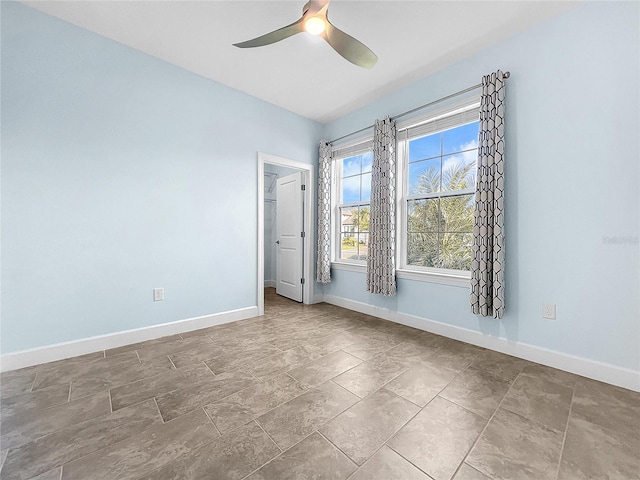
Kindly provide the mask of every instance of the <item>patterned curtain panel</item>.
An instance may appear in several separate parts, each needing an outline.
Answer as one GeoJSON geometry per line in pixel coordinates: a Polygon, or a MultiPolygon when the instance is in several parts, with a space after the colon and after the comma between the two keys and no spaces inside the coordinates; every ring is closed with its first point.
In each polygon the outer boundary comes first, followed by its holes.
{"type": "Polygon", "coordinates": [[[317,282],[322,283],[331,283],[330,271],[331,257],[330,253],[331,231],[331,144],[324,142],[320,142],[319,151],[318,196],[318,225],[317,234],[318,238],[317,253],[317,282]]]}
{"type": "Polygon", "coordinates": [[[483,77],[480,113],[480,126],[478,152],[471,273],[471,305],[473,313],[498,319],[503,317],[505,306],[504,284],[505,256],[504,229],[504,117],[505,79],[501,70],[483,77]]]}
{"type": "Polygon", "coordinates": [[[368,292],[390,296],[396,295],[395,262],[395,235],[396,181],[396,130],[395,123],[387,117],[384,121],[376,120],[374,130],[371,188],[370,223],[370,233],[367,266],[366,288],[368,292]]]}

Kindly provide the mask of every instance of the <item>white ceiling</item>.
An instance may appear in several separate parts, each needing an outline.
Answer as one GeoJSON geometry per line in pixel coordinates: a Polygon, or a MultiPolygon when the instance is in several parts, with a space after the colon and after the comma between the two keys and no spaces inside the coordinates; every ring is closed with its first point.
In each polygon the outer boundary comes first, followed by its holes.
{"type": "Polygon", "coordinates": [[[298,19],[306,0],[268,1],[153,1],[26,1],[22,3],[198,74],[322,123],[338,118],[396,89],[475,53],[574,6],[576,2],[536,1],[406,1],[402,0],[366,1],[334,0],[328,9],[333,24],[363,42],[378,55],[379,61],[372,70],[356,67],[339,56],[320,38],[303,33],[272,45],[250,49],[239,49],[231,45],[284,26],[298,19]]]}

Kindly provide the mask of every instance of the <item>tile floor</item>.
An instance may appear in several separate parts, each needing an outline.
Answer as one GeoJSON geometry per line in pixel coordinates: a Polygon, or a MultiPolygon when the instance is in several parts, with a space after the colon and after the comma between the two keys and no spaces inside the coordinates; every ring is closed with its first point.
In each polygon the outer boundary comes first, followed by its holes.
{"type": "Polygon", "coordinates": [[[5,373],[1,375],[0,478],[8,480],[223,479],[479,480],[640,479],[640,394],[635,393],[512,357],[325,304],[304,307],[266,291],[266,316],[5,373]]]}

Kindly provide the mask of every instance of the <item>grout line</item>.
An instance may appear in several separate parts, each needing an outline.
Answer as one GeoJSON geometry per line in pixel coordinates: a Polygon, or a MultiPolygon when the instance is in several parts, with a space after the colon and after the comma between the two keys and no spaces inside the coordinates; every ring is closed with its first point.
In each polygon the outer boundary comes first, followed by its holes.
{"type": "Polygon", "coordinates": [[[204,406],[201,406],[202,409],[209,420],[213,425],[217,432],[219,433],[220,437],[223,435],[222,433],[217,426],[206,410],[204,406]]]}
{"type": "MultiPolygon", "coordinates": [[[[359,399],[357,403],[355,404],[360,403],[360,401],[367,397],[361,397],[338,383],[333,380],[338,376],[336,376],[323,383],[327,383],[329,382],[337,386],[345,391],[350,394],[355,396],[359,399]]],[[[314,387],[312,388],[316,388],[318,387],[314,387]]]]}
{"type": "Polygon", "coordinates": [[[60,469],[60,475],[58,480],[62,480],[63,476],[63,470],[64,466],[61,466],[60,469]]]}
{"type": "MultiPolygon", "coordinates": [[[[401,453],[392,447],[392,446],[386,443],[383,445],[385,445],[391,450],[410,464],[426,475],[428,479],[433,480],[433,477],[428,474],[427,472],[407,458],[401,453]]],[[[454,474],[451,478],[453,479],[455,476],[455,472],[454,474]]],[[[457,469],[456,472],[457,474],[457,469]]]]}
{"type": "Polygon", "coordinates": [[[161,419],[164,425],[166,423],[159,408],[156,397],[153,397],[154,402],[156,406],[161,419]]]}
{"type": "Polygon", "coordinates": [[[33,389],[36,383],[37,377],[38,379],[39,372],[36,371],[36,374],[29,390],[29,392],[33,392],[33,389]]]}
{"type": "Polygon", "coordinates": [[[284,451],[277,443],[273,438],[263,427],[257,420],[258,419],[253,419],[253,421],[269,438],[276,446],[280,451],[282,454],[284,451]]]}
{"type": "Polygon", "coordinates": [[[137,358],[139,362],[139,364],[142,364],[140,357],[138,353],[137,348],[135,351],[137,358]]]}
{"type": "Polygon", "coordinates": [[[70,381],[68,396],[67,403],[71,401],[72,385],[73,380],[70,381]]]}
{"type": "Polygon", "coordinates": [[[216,376],[216,375],[213,371],[204,360],[202,362],[205,366],[211,373],[212,375],[216,376]]]}
{"type": "MultiPolygon", "coordinates": [[[[326,441],[340,452],[356,466],[356,470],[362,466],[358,464],[344,451],[328,438],[318,430],[315,430],[315,433],[317,433],[326,441]]],[[[370,457],[362,463],[364,464],[364,463],[372,457],[370,457]]]]}
{"type": "Polygon", "coordinates": [[[110,413],[113,413],[113,409],[111,393],[111,389],[109,389],[108,392],[110,408],[110,413]]]}
{"type": "MultiPolygon", "coordinates": [[[[462,462],[458,466],[455,471],[453,477],[457,474],[460,468],[465,462],[471,452],[474,449],[478,442],[485,432],[487,428],[492,421],[496,414],[499,410],[504,401],[507,397],[512,388],[515,383],[515,379],[509,386],[508,390],[502,398],[498,405],[489,419],[463,458],[462,462]]],[[[492,476],[475,467],[474,468],[487,476],[492,476]]],[[[473,467],[470,463],[469,465],[473,467]]]]}
{"type": "Polygon", "coordinates": [[[574,401],[575,393],[575,384],[572,388],[572,395],[566,424],[563,437],[561,448],[559,453],[559,457],[558,462],[555,479],[558,480],[560,470],[562,462],[562,459],[566,442],[567,432],[568,434],[568,429],[571,417],[572,409],[574,401]]]}
{"type": "Polygon", "coordinates": [[[173,368],[177,370],[177,368],[173,361],[172,360],[170,356],[171,355],[167,355],[167,357],[169,360],[173,368]]]}

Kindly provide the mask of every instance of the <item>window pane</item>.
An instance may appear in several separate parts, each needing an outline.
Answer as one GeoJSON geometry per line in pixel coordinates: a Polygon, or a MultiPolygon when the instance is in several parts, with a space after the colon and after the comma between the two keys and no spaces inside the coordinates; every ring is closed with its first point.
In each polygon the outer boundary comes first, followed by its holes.
{"type": "Polygon", "coordinates": [[[461,195],[459,196],[440,198],[440,223],[439,231],[444,232],[460,232],[469,233],[473,231],[474,195],[461,195]]]}
{"type": "Polygon", "coordinates": [[[356,231],[361,232],[368,232],[369,230],[370,209],[369,206],[360,206],[355,213],[353,222],[356,227],[356,231]]]}
{"type": "Polygon", "coordinates": [[[354,203],[360,201],[360,182],[361,176],[357,174],[357,176],[345,178],[342,181],[342,203],[354,203]]]}
{"type": "Polygon", "coordinates": [[[369,232],[366,232],[358,234],[358,254],[359,260],[367,260],[368,252],[369,232]]]}
{"type": "Polygon", "coordinates": [[[462,234],[458,233],[446,233],[441,235],[441,239],[437,263],[436,267],[459,270],[470,270],[471,266],[472,233],[466,233],[462,234]]]}
{"type": "Polygon", "coordinates": [[[341,238],[340,259],[345,260],[353,259],[357,259],[358,255],[358,241],[357,234],[347,233],[342,233],[341,238]]]}
{"type": "Polygon", "coordinates": [[[407,222],[408,232],[436,232],[438,229],[438,224],[439,206],[438,208],[439,199],[422,200],[411,200],[407,202],[407,222]]]}
{"type": "Polygon", "coordinates": [[[433,267],[437,261],[439,244],[438,239],[438,235],[435,233],[409,233],[407,240],[407,264],[409,265],[433,267]]]}
{"type": "Polygon", "coordinates": [[[409,142],[409,162],[435,157],[441,155],[441,133],[437,133],[435,134],[413,140],[409,142]]]}
{"type": "Polygon", "coordinates": [[[477,155],[477,150],[473,150],[443,157],[442,176],[442,191],[447,191],[474,188],[475,184],[477,155]]]}
{"type": "Polygon", "coordinates": [[[357,155],[359,156],[349,157],[342,160],[343,164],[343,174],[342,172],[343,177],[360,174],[361,172],[361,156],[357,155]]]}
{"type": "Polygon", "coordinates": [[[365,202],[369,202],[371,194],[371,173],[367,173],[362,175],[361,192],[361,196],[360,201],[365,202]]]}
{"type": "Polygon", "coordinates": [[[341,224],[340,231],[345,234],[356,233],[357,231],[356,219],[358,211],[357,207],[352,207],[350,208],[345,208],[341,209],[341,224]]]}
{"type": "Polygon", "coordinates": [[[440,158],[429,160],[409,164],[409,184],[408,193],[411,195],[426,193],[431,193],[440,191],[440,185],[441,181],[440,176],[440,158]]]}
{"type": "Polygon", "coordinates": [[[362,172],[364,173],[371,172],[372,168],[372,153],[370,152],[362,155],[362,172]]]}
{"type": "Polygon", "coordinates": [[[478,142],[479,122],[475,122],[470,124],[460,126],[443,132],[443,154],[454,153],[473,148],[477,148],[478,142]]]}

